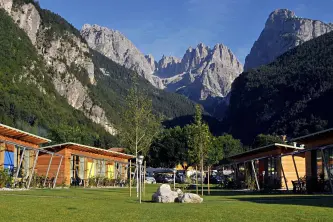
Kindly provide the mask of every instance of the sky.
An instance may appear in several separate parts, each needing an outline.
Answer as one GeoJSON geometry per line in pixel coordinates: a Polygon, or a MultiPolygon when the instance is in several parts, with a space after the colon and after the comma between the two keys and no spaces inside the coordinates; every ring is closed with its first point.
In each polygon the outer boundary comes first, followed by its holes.
{"type": "Polygon", "coordinates": [[[120,31],[128,38],[145,54],[152,54],[157,61],[162,55],[182,57],[188,47],[194,47],[200,43],[212,47],[218,43],[222,43],[231,49],[239,60],[243,63],[253,44],[259,36],[270,13],[279,8],[286,8],[295,12],[298,17],[309,18],[333,23],[333,0],[209,0],[40,0],[41,7],[48,9],[60,15],[80,30],[84,24],[96,24],[120,31]]]}

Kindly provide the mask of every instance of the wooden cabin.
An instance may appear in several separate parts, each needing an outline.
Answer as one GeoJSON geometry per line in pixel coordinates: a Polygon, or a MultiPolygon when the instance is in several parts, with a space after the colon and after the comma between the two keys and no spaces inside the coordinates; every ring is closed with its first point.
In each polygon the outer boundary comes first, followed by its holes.
{"type": "Polygon", "coordinates": [[[306,165],[307,187],[311,188],[311,186],[317,187],[319,181],[322,180],[328,181],[330,175],[331,181],[333,180],[333,128],[321,131],[291,140],[297,143],[304,145],[305,153],[306,165]]]}
{"type": "MultiPolygon", "coordinates": [[[[241,180],[245,181],[248,176],[254,177],[253,169],[254,167],[255,172],[260,188],[266,187],[268,183],[275,186],[275,189],[284,188],[292,188],[292,181],[298,180],[294,164],[293,158],[291,155],[279,156],[301,150],[299,147],[282,144],[275,143],[270,145],[250,150],[230,157],[235,173],[235,177],[241,180]],[[251,165],[253,160],[253,166],[251,165]]],[[[297,168],[298,173],[300,177],[305,176],[305,156],[301,154],[294,157],[297,168]]]]}
{"type": "Polygon", "coordinates": [[[37,151],[41,144],[49,143],[51,141],[47,139],[18,129],[16,129],[6,125],[0,124],[0,169],[2,170],[7,169],[14,177],[14,174],[19,167],[20,171],[17,177],[27,177],[36,169],[33,169],[33,164],[37,154],[38,157],[38,153],[37,151]]]}
{"type": "MultiPolygon", "coordinates": [[[[49,173],[55,175],[59,163],[61,160],[59,178],[56,184],[73,185],[86,186],[90,178],[105,178],[117,180],[127,180],[127,172],[129,160],[135,158],[135,156],[109,150],[73,143],[66,143],[44,147],[44,149],[64,156],[62,161],[60,156],[55,158],[52,162],[49,173]]],[[[47,172],[50,156],[41,154],[37,166],[38,172],[43,173],[47,172]]]]}

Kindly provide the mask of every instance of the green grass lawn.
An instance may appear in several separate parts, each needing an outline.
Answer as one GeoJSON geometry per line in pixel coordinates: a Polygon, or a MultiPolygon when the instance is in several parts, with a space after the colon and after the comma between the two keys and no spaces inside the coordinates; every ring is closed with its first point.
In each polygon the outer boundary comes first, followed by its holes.
{"type": "Polygon", "coordinates": [[[333,195],[266,195],[246,194],[238,192],[233,192],[213,190],[210,196],[204,196],[204,203],[200,204],[159,204],[149,202],[151,195],[156,189],[157,185],[150,185],[147,189],[147,193],[144,198],[145,201],[140,205],[136,199],[133,188],[133,197],[129,198],[129,189],[81,189],[39,190],[8,192],[0,192],[0,221],[131,221],[129,222],[138,221],[333,221],[333,195]]]}

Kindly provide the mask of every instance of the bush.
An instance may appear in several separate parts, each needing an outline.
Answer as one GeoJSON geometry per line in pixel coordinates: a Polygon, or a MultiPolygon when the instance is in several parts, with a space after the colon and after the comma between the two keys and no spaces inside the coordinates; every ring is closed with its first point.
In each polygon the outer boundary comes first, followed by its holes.
{"type": "Polygon", "coordinates": [[[11,174],[11,171],[7,169],[3,169],[5,170],[0,170],[0,188],[5,188],[5,187],[9,188],[12,187],[13,183],[13,178],[11,174]]]}

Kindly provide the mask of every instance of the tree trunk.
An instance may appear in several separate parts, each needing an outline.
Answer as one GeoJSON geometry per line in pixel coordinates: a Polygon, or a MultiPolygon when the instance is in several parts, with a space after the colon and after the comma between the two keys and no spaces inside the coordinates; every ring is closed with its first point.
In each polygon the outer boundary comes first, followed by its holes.
{"type": "Polygon", "coordinates": [[[144,163],[144,167],[143,182],[143,195],[145,198],[145,186],[146,172],[146,160],[144,163]]]}
{"type": "Polygon", "coordinates": [[[197,165],[196,167],[196,194],[198,194],[198,180],[197,169],[197,165]]]}
{"type": "Polygon", "coordinates": [[[130,160],[129,175],[129,185],[130,193],[130,197],[132,197],[132,185],[131,176],[132,178],[131,171],[132,173],[131,168],[132,164],[131,166],[131,160],[130,160]]]}
{"type": "Polygon", "coordinates": [[[201,160],[201,191],[202,197],[204,195],[203,192],[204,185],[203,176],[204,172],[203,165],[203,157],[201,160]]]}
{"type": "Polygon", "coordinates": [[[210,168],[208,165],[208,193],[210,196],[210,168]]]}

